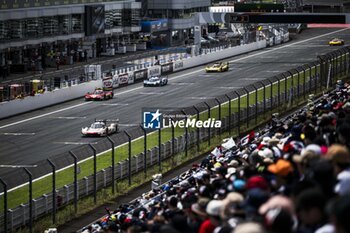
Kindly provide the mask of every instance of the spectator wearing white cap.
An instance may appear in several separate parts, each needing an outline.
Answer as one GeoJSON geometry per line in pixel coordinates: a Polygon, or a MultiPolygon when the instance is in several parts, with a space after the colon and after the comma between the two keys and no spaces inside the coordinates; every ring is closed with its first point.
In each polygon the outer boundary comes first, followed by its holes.
{"type": "Polygon", "coordinates": [[[211,200],[208,204],[206,208],[206,211],[209,217],[209,218],[204,221],[200,227],[199,232],[200,233],[213,233],[215,228],[220,225],[220,214],[222,203],[222,201],[216,200],[211,200]]]}

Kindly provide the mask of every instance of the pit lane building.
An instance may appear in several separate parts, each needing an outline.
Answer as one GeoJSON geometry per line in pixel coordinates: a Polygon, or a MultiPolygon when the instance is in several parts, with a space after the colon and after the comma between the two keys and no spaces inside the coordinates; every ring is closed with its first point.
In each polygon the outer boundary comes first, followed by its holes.
{"type": "Polygon", "coordinates": [[[131,42],[137,37],[137,33],[141,30],[140,21],[140,15],[141,3],[134,0],[90,0],[28,0],[24,1],[12,0],[5,0],[0,2],[0,66],[2,71],[13,72],[21,72],[30,69],[40,70],[44,67],[55,66],[55,59],[59,57],[61,64],[69,64],[87,59],[86,57],[93,58],[101,54],[110,52],[113,47],[131,42]]]}

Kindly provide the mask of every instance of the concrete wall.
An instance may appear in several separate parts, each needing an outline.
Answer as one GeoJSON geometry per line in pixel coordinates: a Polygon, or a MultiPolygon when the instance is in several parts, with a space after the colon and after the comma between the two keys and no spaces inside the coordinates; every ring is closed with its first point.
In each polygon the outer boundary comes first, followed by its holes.
{"type": "Polygon", "coordinates": [[[207,54],[203,54],[189,59],[174,62],[174,71],[178,71],[192,67],[202,65],[229,57],[245,53],[256,50],[261,49],[266,47],[266,40],[262,40],[262,41],[252,43],[239,46],[237,46],[226,49],[221,50],[207,54]]]}
{"type": "Polygon", "coordinates": [[[93,91],[97,87],[102,87],[102,80],[93,81],[73,86],[60,89],[50,92],[44,92],[43,94],[39,94],[34,96],[30,96],[23,99],[19,99],[6,102],[0,102],[0,119],[33,110],[63,102],[67,101],[84,96],[85,93],[93,91]]]}

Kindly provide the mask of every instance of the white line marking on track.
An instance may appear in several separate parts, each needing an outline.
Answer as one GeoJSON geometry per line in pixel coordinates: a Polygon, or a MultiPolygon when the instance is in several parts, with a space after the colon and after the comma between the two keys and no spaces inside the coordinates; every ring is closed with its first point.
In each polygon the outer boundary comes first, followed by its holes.
{"type": "Polygon", "coordinates": [[[40,118],[54,114],[60,112],[74,108],[88,104],[92,103],[90,102],[87,102],[83,103],[76,105],[61,109],[51,112],[40,115],[23,120],[11,123],[6,125],[0,126],[0,129],[7,128],[7,127],[15,125],[26,122],[40,118]]]}
{"type": "Polygon", "coordinates": [[[67,120],[74,119],[84,119],[88,117],[76,117],[70,116],[72,117],[65,117],[61,116],[59,117],[51,117],[49,118],[56,119],[69,119],[67,120]]]}
{"type": "MultiPolygon", "coordinates": [[[[288,47],[301,44],[301,43],[306,42],[324,37],[337,33],[344,31],[349,30],[350,28],[344,28],[346,29],[342,29],[332,32],[328,33],[314,37],[303,40],[293,43],[284,45],[276,48],[272,48],[268,50],[253,54],[245,56],[241,58],[230,60],[229,62],[241,61],[242,60],[248,59],[252,57],[260,56],[263,54],[269,53],[278,50],[288,47]]],[[[41,115],[23,120],[5,125],[4,126],[0,126],[0,129],[15,125],[32,120],[39,118],[59,112],[67,110],[84,105],[91,102],[87,102],[85,103],[84,103],[68,107],[69,108],[62,109],[52,112],[41,115]]],[[[196,73],[203,72],[203,68],[198,69],[191,72],[187,72],[184,74],[176,76],[169,78],[169,80],[174,80],[187,76],[191,75],[196,73]]],[[[114,94],[117,95],[121,95],[127,93],[132,92],[139,89],[144,88],[143,86],[139,86],[139,87],[134,88],[121,92],[114,94]]]]}
{"type": "Polygon", "coordinates": [[[262,79],[258,78],[242,78],[244,80],[255,81],[259,81],[262,79]]]}
{"type": "Polygon", "coordinates": [[[224,89],[230,89],[228,90],[234,89],[243,88],[241,86],[239,87],[228,86],[224,86],[222,87],[215,87],[213,88],[224,89]]]}
{"type": "Polygon", "coordinates": [[[127,106],[130,104],[123,103],[125,104],[121,103],[113,103],[107,104],[109,103],[105,103],[101,105],[106,106],[127,106]]]}
{"type": "Polygon", "coordinates": [[[3,135],[8,136],[32,136],[36,134],[34,133],[2,133],[3,135]]]}
{"type": "Polygon", "coordinates": [[[215,97],[187,97],[185,98],[192,99],[196,99],[200,100],[211,99],[215,97]]]}
{"type": "Polygon", "coordinates": [[[39,166],[37,165],[9,165],[3,164],[5,165],[0,165],[1,168],[19,168],[30,167],[31,168],[39,166]]]}
{"type": "Polygon", "coordinates": [[[274,73],[283,73],[283,71],[276,71],[278,70],[272,71],[268,70],[265,70],[261,72],[274,73]]]}
{"type": "Polygon", "coordinates": [[[54,142],[52,143],[57,144],[72,145],[82,145],[93,144],[97,144],[97,142],[54,142]]]}
{"type": "Polygon", "coordinates": [[[147,95],[161,95],[165,93],[163,92],[141,92],[138,94],[147,95]]]}
{"type": "Polygon", "coordinates": [[[314,45],[310,44],[308,45],[297,45],[293,47],[296,48],[303,48],[308,47],[306,48],[315,47],[329,47],[329,45],[314,45]]]}
{"type": "Polygon", "coordinates": [[[172,83],[169,85],[174,85],[183,86],[192,85],[196,83],[186,82],[175,82],[177,83],[172,83]]]}
{"type": "Polygon", "coordinates": [[[119,123],[119,126],[129,127],[136,126],[140,126],[140,124],[123,124],[119,123]]]}

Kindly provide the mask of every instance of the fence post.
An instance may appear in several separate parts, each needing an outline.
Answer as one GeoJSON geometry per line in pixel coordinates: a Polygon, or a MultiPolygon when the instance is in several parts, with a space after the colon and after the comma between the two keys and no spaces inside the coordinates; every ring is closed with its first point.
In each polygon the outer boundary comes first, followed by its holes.
{"type": "Polygon", "coordinates": [[[243,89],[245,90],[247,98],[246,105],[246,127],[247,129],[245,130],[248,130],[249,126],[249,105],[250,107],[249,98],[249,91],[244,87],[243,89]]]}
{"type": "Polygon", "coordinates": [[[175,159],[174,161],[175,157],[174,159],[175,155],[175,130],[173,122],[174,122],[173,118],[170,117],[171,123],[171,128],[172,140],[171,138],[172,142],[172,166],[175,166],[175,159]]]}
{"type": "Polygon", "coordinates": [[[161,163],[161,128],[159,128],[158,131],[158,162],[159,172],[163,171],[162,170],[161,163]]]}
{"type": "Polygon", "coordinates": [[[283,72],[282,75],[284,78],[285,86],[284,90],[285,88],[285,98],[284,96],[285,105],[287,105],[287,96],[288,98],[287,93],[288,95],[287,90],[287,77],[283,72]]]}
{"type": "Polygon", "coordinates": [[[78,170],[77,161],[78,159],[76,155],[71,151],[69,151],[69,154],[73,157],[74,161],[74,209],[76,214],[78,210],[78,189],[77,176],[78,170]]]}
{"type": "Polygon", "coordinates": [[[342,77],[344,75],[343,70],[343,63],[344,65],[343,57],[344,53],[343,52],[344,50],[343,49],[339,52],[340,54],[340,72],[342,77]]]}
{"type": "Polygon", "coordinates": [[[88,144],[89,146],[93,151],[93,166],[94,172],[93,177],[94,193],[94,204],[98,203],[97,202],[97,162],[96,153],[97,151],[95,147],[90,144],[88,144]]]}
{"type": "Polygon", "coordinates": [[[291,76],[291,92],[289,93],[291,93],[290,97],[291,101],[291,106],[293,106],[293,102],[294,88],[294,79],[293,75],[294,75],[291,71],[287,71],[291,76]]]}
{"type": "MultiPolygon", "coordinates": [[[[270,87],[270,106],[269,110],[273,109],[272,108],[273,100],[273,86],[272,88],[273,84],[272,81],[269,79],[265,79],[268,83],[269,81],[270,87]]],[[[266,87],[264,84],[265,88],[266,88],[266,87]]]]}
{"type": "Polygon", "coordinates": [[[312,83],[311,80],[312,76],[311,67],[309,64],[305,64],[308,66],[309,70],[309,89],[308,93],[310,94],[312,90],[311,91],[312,87],[312,83]]]}
{"type": "Polygon", "coordinates": [[[49,159],[47,159],[48,162],[52,168],[52,200],[52,221],[54,225],[56,222],[56,167],[54,163],[49,159]]]}
{"type": "MultiPolygon", "coordinates": [[[[215,100],[218,104],[219,108],[219,120],[221,120],[221,102],[217,99],[219,98],[215,98],[215,100]]],[[[221,138],[221,126],[219,129],[219,134],[221,138]]]]}
{"type": "MultiPolygon", "coordinates": [[[[211,131],[209,126],[208,128],[208,146],[212,145],[211,144],[211,131]]],[[[208,115],[208,119],[209,119],[211,114],[210,113],[210,107],[207,102],[204,102],[204,103],[207,107],[208,115]]]]}
{"type": "Polygon", "coordinates": [[[337,61],[335,52],[332,52],[331,55],[333,59],[333,62],[334,66],[332,67],[334,67],[333,72],[334,70],[333,74],[333,77],[336,77],[337,73],[337,61]]]}
{"type": "Polygon", "coordinates": [[[277,89],[278,94],[277,92],[278,97],[277,95],[278,98],[277,99],[278,103],[277,104],[279,108],[280,104],[280,80],[277,76],[277,80],[278,84],[277,82],[278,88],[277,86],[278,91],[277,89]]]}
{"type": "Polygon", "coordinates": [[[315,96],[317,93],[318,77],[317,72],[318,69],[316,64],[315,67],[315,77],[314,75],[315,79],[314,84],[315,82],[314,91],[315,96]]]}
{"type": "Polygon", "coordinates": [[[264,115],[265,117],[266,107],[266,85],[261,81],[258,82],[263,86],[263,109],[264,115]]]}
{"type": "Polygon", "coordinates": [[[304,76],[303,91],[304,101],[306,98],[306,71],[304,67],[302,65],[301,69],[302,68],[304,76]]]}
{"type": "Polygon", "coordinates": [[[258,89],[254,84],[252,85],[255,90],[255,125],[257,125],[258,111],[258,89]]]}
{"type": "Polygon", "coordinates": [[[327,86],[326,85],[325,79],[326,81],[325,75],[326,71],[325,73],[325,61],[322,56],[317,56],[318,59],[320,63],[320,73],[321,85],[321,89],[323,84],[323,86],[327,86]]]}
{"type": "MultiPolygon", "coordinates": [[[[198,153],[200,149],[200,131],[198,127],[196,129],[197,141],[196,139],[197,151],[198,153]]],[[[197,118],[197,122],[199,119],[199,115],[200,113],[198,108],[194,105],[193,106],[193,107],[196,111],[197,118]]]]}
{"type": "Polygon", "coordinates": [[[233,92],[237,95],[238,101],[237,108],[238,106],[238,123],[237,125],[238,135],[240,135],[240,127],[241,117],[240,113],[241,115],[240,106],[240,96],[238,92],[236,91],[233,92]]]}
{"type": "Polygon", "coordinates": [[[300,73],[296,68],[295,71],[297,71],[298,75],[297,80],[297,95],[299,99],[300,93],[300,73]]]}
{"type": "Polygon", "coordinates": [[[229,130],[229,134],[231,135],[231,122],[232,124],[231,119],[232,115],[231,108],[231,99],[226,93],[225,96],[228,100],[229,102],[229,111],[228,109],[229,115],[229,119],[228,117],[229,123],[229,128],[228,126],[229,130]]]}
{"type": "MultiPolygon", "coordinates": [[[[188,129],[185,125],[185,155],[187,158],[188,154],[188,129]]],[[[185,122],[187,122],[187,116],[185,111],[183,110],[180,111],[185,115],[185,122]]]]}
{"type": "Polygon", "coordinates": [[[143,157],[144,161],[144,175],[146,179],[147,176],[147,132],[145,128],[144,129],[143,124],[140,125],[140,126],[143,131],[144,135],[144,159],[143,157]]]}
{"type": "Polygon", "coordinates": [[[7,210],[8,206],[8,200],[7,196],[8,192],[7,188],[7,184],[4,180],[0,178],[0,182],[1,182],[3,186],[4,200],[3,208],[4,216],[4,232],[7,233],[8,231],[8,208],[7,210]]]}
{"type": "Polygon", "coordinates": [[[128,183],[130,187],[131,185],[131,136],[125,129],[124,132],[127,135],[128,139],[128,183]]]}
{"type": "Polygon", "coordinates": [[[112,161],[111,160],[112,166],[112,193],[115,194],[115,148],[114,150],[115,146],[114,141],[108,136],[107,135],[107,140],[111,143],[112,161]]]}
{"type": "Polygon", "coordinates": [[[24,168],[24,170],[28,176],[29,182],[29,229],[30,233],[34,232],[33,231],[33,225],[32,227],[33,223],[33,218],[32,214],[33,210],[32,195],[32,173],[26,168],[24,168]]]}

